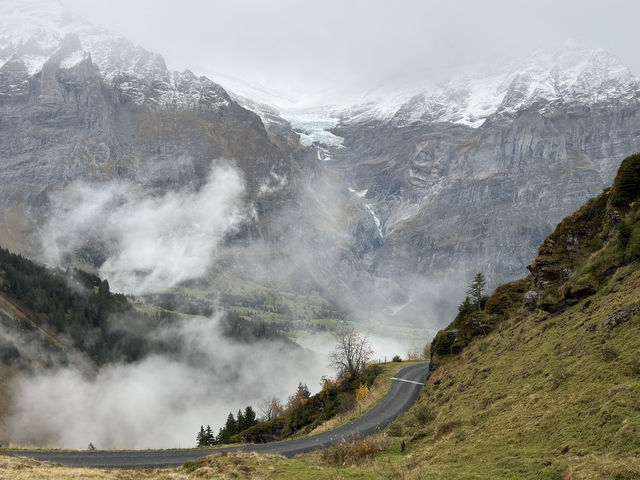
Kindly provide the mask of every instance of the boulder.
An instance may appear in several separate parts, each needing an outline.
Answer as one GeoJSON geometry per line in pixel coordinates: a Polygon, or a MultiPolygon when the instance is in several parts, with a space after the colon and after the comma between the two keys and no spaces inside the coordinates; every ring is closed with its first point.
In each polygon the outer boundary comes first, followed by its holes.
{"type": "Polygon", "coordinates": [[[602,322],[602,326],[605,327],[614,328],[623,323],[627,322],[640,308],[638,305],[633,305],[625,309],[618,310],[609,316],[602,322]]]}
{"type": "Polygon", "coordinates": [[[539,296],[538,292],[534,290],[529,290],[531,291],[526,292],[524,296],[524,305],[528,308],[532,310],[536,307],[539,296]]]}

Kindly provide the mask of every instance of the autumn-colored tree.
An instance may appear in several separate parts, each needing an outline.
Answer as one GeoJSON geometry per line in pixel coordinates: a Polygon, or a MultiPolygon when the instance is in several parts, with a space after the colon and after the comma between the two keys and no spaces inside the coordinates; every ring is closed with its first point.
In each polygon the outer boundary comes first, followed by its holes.
{"type": "Polygon", "coordinates": [[[281,415],[284,411],[282,404],[279,399],[274,396],[269,397],[262,401],[259,408],[261,413],[264,420],[267,421],[271,420],[281,415]]]}
{"type": "Polygon", "coordinates": [[[323,375],[320,380],[320,384],[322,391],[326,391],[330,389],[335,383],[329,376],[323,375]]]}
{"type": "Polygon", "coordinates": [[[292,410],[298,408],[304,404],[310,397],[310,392],[306,384],[300,383],[295,393],[288,398],[287,410],[292,410]]]}
{"type": "Polygon", "coordinates": [[[356,399],[359,405],[360,411],[362,410],[362,403],[365,401],[369,394],[369,389],[367,385],[365,384],[361,384],[359,388],[357,389],[356,394],[356,399]]]}
{"type": "Polygon", "coordinates": [[[373,350],[366,337],[357,332],[354,328],[344,328],[337,335],[337,344],[334,352],[330,357],[330,364],[337,372],[339,378],[356,378],[363,372],[366,365],[373,354],[373,350]]]}

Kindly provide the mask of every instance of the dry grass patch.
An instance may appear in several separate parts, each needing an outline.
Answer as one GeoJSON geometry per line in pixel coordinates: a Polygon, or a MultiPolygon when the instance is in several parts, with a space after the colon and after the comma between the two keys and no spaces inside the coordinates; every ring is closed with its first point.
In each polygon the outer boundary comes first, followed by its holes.
{"type": "Polygon", "coordinates": [[[14,456],[0,451],[0,480],[75,480],[83,479],[94,480],[184,480],[205,479],[228,480],[284,480],[295,479],[299,480],[344,479],[375,479],[380,477],[376,472],[341,466],[327,466],[325,462],[319,461],[317,456],[289,459],[279,456],[235,453],[211,455],[176,468],[156,469],[113,470],[101,469],[75,468],[14,456]]]}
{"type": "Polygon", "coordinates": [[[370,437],[362,439],[354,437],[351,441],[344,440],[336,445],[322,451],[321,456],[322,460],[330,464],[339,465],[358,465],[374,457],[383,451],[389,449],[392,443],[390,439],[382,437],[370,437]]]}
{"type": "Polygon", "coordinates": [[[130,480],[162,479],[169,480],[184,480],[192,478],[185,473],[175,469],[118,470],[75,468],[63,466],[46,462],[42,462],[22,457],[18,457],[4,452],[0,452],[0,479],[23,480],[77,480],[81,479],[130,480]]]}

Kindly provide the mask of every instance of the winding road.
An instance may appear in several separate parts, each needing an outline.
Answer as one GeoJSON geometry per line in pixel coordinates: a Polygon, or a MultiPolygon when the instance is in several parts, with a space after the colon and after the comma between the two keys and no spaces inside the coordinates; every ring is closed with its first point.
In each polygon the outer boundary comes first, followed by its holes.
{"type": "Polygon", "coordinates": [[[303,438],[279,442],[213,449],[200,449],[157,451],[103,451],[44,452],[12,451],[13,454],[39,460],[77,467],[110,468],[150,468],[179,466],[186,462],[216,453],[227,452],[254,452],[264,454],[276,454],[290,457],[300,454],[328,447],[344,439],[367,436],[382,430],[399,415],[408,410],[418,398],[422,384],[428,375],[428,362],[409,366],[401,370],[394,378],[389,392],[376,406],[363,416],[334,430],[303,438]]]}

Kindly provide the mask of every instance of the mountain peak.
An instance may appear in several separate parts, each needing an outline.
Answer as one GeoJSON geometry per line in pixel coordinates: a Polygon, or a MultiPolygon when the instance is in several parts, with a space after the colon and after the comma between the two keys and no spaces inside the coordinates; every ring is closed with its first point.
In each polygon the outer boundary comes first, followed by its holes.
{"type": "Polygon", "coordinates": [[[346,123],[357,123],[370,120],[389,121],[401,126],[415,123],[448,122],[478,127],[490,116],[495,114],[510,115],[535,106],[543,111],[559,101],[564,103],[583,102],[591,103],[615,99],[627,100],[635,98],[640,90],[640,83],[627,67],[614,55],[602,49],[591,49],[573,40],[568,40],[556,49],[534,51],[529,57],[490,69],[483,67],[474,72],[466,72],[455,75],[443,83],[409,88],[392,98],[388,97],[382,100],[367,98],[359,105],[344,112],[342,121],[346,123]]]}
{"type": "Polygon", "coordinates": [[[570,49],[581,48],[582,48],[582,46],[579,42],[572,38],[568,38],[561,44],[562,48],[570,49]]]}
{"type": "Polygon", "coordinates": [[[189,108],[206,103],[207,107],[216,108],[227,104],[230,100],[223,88],[205,78],[197,78],[189,72],[178,73],[168,70],[163,57],[134,44],[121,35],[112,33],[105,29],[90,24],[68,10],[57,0],[4,0],[0,5],[0,75],[4,69],[11,69],[11,85],[0,86],[0,95],[27,91],[29,79],[40,71],[49,62],[53,62],[63,69],[70,69],[88,59],[97,67],[104,82],[108,84],[116,84],[134,102],[140,104],[149,101],[172,105],[177,108],[189,108]],[[153,91],[159,94],[158,98],[148,99],[148,94],[153,91]],[[75,40],[72,49],[69,44],[70,34],[75,40]],[[153,84],[158,88],[149,88],[153,84]]]}

